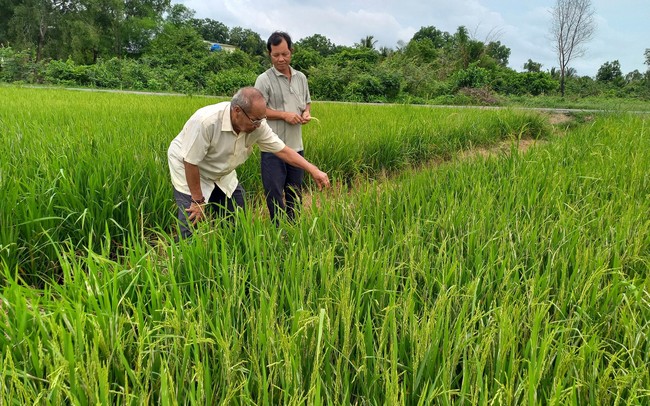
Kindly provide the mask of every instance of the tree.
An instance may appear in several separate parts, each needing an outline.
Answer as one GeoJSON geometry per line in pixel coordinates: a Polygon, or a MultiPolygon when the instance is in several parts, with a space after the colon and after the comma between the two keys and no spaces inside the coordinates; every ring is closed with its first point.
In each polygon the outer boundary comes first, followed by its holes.
{"type": "Polygon", "coordinates": [[[551,29],[552,37],[554,41],[554,47],[557,52],[560,72],[560,87],[561,95],[565,96],[565,77],[568,66],[571,60],[584,55],[585,50],[583,46],[587,42],[592,38],[595,30],[594,13],[595,13],[590,0],[557,0],[556,4],[551,12],[553,17],[551,29]]]}
{"type": "Polygon", "coordinates": [[[218,43],[229,43],[229,28],[224,24],[218,21],[207,18],[203,19],[196,19],[192,20],[192,24],[197,31],[203,38],[205,40],[218,43]]]}
{"type": "Polygon", "coordinates": [[[487,44],[486,49],[486,53],[496,61],[499,66],[503,67],[507,67],[511,50],[506,46],[501,44],[500,41],[492,41],[487,44]]]}
{"type": "Polygon", "coordinates": [[[0,16],[3,16],[0,19],[0,45],[6,46],[11,40],[9,33],[9,28],[14,12],[16,6],[17,0],[0,0],[0,16]]]}
{"type": "Polygon", "coordinates": [[[623,86],[623,75],[621,70],[619,61],[617,60],[611,62],[606,62],[599,68],[596,76],[596,80],[600,82],[611,83],[619,86],[623,86]]]}
{"type": "Polygon", "coordinates": [[[19,3],[14,9],[14,13],[10,24],[15,36],[15,40],[21,45],[26,48],[35,45],[37,49],[36,56],[36,61],[41,60],[44,48],[48,39],[49,31],[55,28],[62,15],[75,10],[76,4],[68,0],[27,0],[19,3]]]}
{"type": "Polygon", "coordinates": [[[635,68],[635,70],[625,75],[625,82],[628,84],[637,82],[641,82],[643,79],[643,74],[637,70],[635,68]]]}
{"type": "Polygon", "coordinates": [[[146,54],[149,59],[149,63],[154,66],[182,68],[185,67],[197,67],[209,54],[207,45],[203,41],[199,34],[190,25],[184,25],[178,26],[168,23],[163,26],[162,31],[148,44],[148,48],[146,54]]]}
{"type": "Polygon", "coordinates": [[[245,29],[239,26],[231,29],[229,34],[230,40],[230,44],[237,47],[248,54],[262,56],[266,53],[266,42],[262,40],[259,34],[249,29],[245,29]]]}
{"type": "Polygon", "coordinates": [[[318,52],[321,56],[325,57],[330,55],[335,52],[335,45],[326,37],[320,34],[314,34],[314,35],[307,37],[301,39],[295,43],[296,48],[309,48],[318,52]]]}
{"type": "Polygon", "coordinates": [[[421,27],[414,35],[410,41],[419,41],[425,39],[429,39],[433,45],[436,49],[442,48],[446,45],[452,41],[452,39],[449,33],[441,31],[432,26],[425,27],[421,27]]]}
{"type": "Polygon", "coordinates": [[[540,72],[541,70],[542,64],[537,62],[535,62],[530,59],[523,65],[524,70],[527,72],[531,73],[536,72],[540,72]]]}
{"type": "Polygon", "coordinates": [[[361,39],[359,43],[355,45],[358,46],[356,47],[363,48],[374,49],[377,42],[372,35],[370,35],[361,39]]]}
{"type": "Polygon", "coordinates": [[[162,15],[171,5],[171,0],[125,0],[124,5],[125,16],[121,24],[121,36],[123,40],[120,51],[125,51],[132,55],[138,55],[145,49],[157,30],[159,22],[162,20],[162,15]]]}
{"type": "Polygon", "coordinates": [[[316,50],[306,47],[296,47],[296,49],[292,56],[292,66],[299,70],[304,72],[308,72],[311,67],[320,65],[324,59],[316,50]]]}
{"type": "Polygon", "coordinates": [[[169,10],[165,21],[179,27],[183,25],[192,23],[195,15],[195,11],[182,4],[173,4],[169,10]]]}
{"type": "Polygon", "coordinates": [[[416,40],[412,39],[406,46],[404,50],[404,54],[419,64],[435,62],[439,54],[439,50],[431,39],[427,37],[416,40]]]}

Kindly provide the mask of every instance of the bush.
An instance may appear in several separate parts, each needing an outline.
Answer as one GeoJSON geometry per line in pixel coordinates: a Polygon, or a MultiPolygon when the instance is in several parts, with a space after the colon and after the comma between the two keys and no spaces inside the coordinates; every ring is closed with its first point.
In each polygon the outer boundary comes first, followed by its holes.
{"type": "Polygon", "coordinates": [[[34,55],[32,51],[28,49],[19,51],[16,51],[10,47],[0,47],[0,81],[5,82],[15,82],[19,81],[28,82],[32,82],[38,75],[42,65],[34,62],[34,55]]]}
{"type": "Polygon", "coordinates": [[[367,102],[372,101],[386,101],[383,97],[383,89],[378,78],[368,74],[360,74],[346,86],[344,97],[347,101],[367,102]]]}
{"type": "Polygon", "coordinates": [[[469,104],[474,105],[497,105],[501,104],[499,98],[491,91],[487,88],[461,88],[458,93],[463,96],[465,96],[470,100],[469,104]]]}
{"type": "Polygon", "coordinates": [[[487,69],[475,66],[471,66],[465,69],[456,72],[452,75],[451,82],[456,90],[463,88],[481,88],[490,85],[490,73],[487,69]]]}
{"type": "Polygon", "coordinates": [[[65,61],[53,60],[48,63],[45,69],[45,82],[60,85],[90,85],[90,79],[88,73],[88,67],[84,65],[77,65],[70,59],[65,61]]]}
{"type": "Polygon", "coordinates": [[[323,65],[311,68],[310,73],[308,78],[309,82],[310,92],[313,98],[319,100],[330,100],[332,101],[343,100],[347,81],[345,80],[344,73],[336,66],[325,62],[323,65]]]}
{"type": "Polygon", "coordinates": [[[239,88],[252,85],[255,81],[257,77],[256,73],[244,69],[237,68],[233,69],[225,70],[218,73],[208,73],[206,89],[208,94],[222,96],[232,96],[239,88]]]}
{"type": "Polygon", "coordinates": [[[502,70],[496,76],[492,83],[492,89],[499,93],[507,95],[531,95],[535,96],[552,93],[558,90],[559,84],[548,72],[526,72],[520,73],[509,70],[502,70]]]}
{"type": "Polygon", "coordinates": [[[90,85],[95,87],[104,88],[122,88],[121,73],[121,64],[120,60],[116,58],[113,58],[107,61],[100,60],[94,65],[90,66],[87,73],[90,85]]]}

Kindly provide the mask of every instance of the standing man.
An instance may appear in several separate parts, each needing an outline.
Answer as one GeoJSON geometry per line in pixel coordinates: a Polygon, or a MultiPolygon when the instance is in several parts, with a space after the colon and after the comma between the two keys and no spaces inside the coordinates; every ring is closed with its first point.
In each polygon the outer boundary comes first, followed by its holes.
{"type": "MultiPolygon", "coordinates": [[[[284,143],[299,154],[304,157],[302,137],[302,125],[308,123],[311,119],[310,111],[311,100],[306,76],[290,66],[291,58],[293,50],[291,38],[287,33],[276,31],[268,38],[267,48],[273,66],[259,76],[254,86],[261,91],[267,103],[266,115],[269,125],[284,143]]],[[[280,159],[271,153],[261,151],[261,173],[267,204],[271,219],[277,224],[279,215],[285,212],[289,220],[293,220],[301,197],[301,190],[304,174],[304,170],[280,159]]]]}
{"type": "Polygon", "coordinates": [[[239,90],[230,101],[207,106],[196,111],[185,124],[182,130],[171,143],[168,152],[168,160],[175,198],[178,208],[178,217],[182,237],[189,237],[192,233],[191,226],[206,217],[206,210],[227,213],[245,205],[243,188],[239,184],[235,168],[244,163],[252,152],[253,145],[257,144],[261,150],[278,157],[282,161],[307,171],[313,178],[319,188],[329,187],[329,180],[327,175],[286,145],[273,131],[266,122],[266,102],[260,91],[252,87],[239,90]]]}

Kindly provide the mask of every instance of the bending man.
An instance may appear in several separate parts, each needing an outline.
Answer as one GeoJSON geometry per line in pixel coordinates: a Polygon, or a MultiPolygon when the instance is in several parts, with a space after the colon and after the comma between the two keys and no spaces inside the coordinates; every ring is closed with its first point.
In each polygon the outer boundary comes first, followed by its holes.
{"type": "Polygon", "coordinates": [[[185,124],[182,130],[171,143],[168,152],[168,160],[175,198],[178,208],[178,215],[181,237],[189,237],[192,233],[191,226],[204,219],[207,211],[230,212],[245,205],[243,189],[239,183],[235,169],[246,161],[252,152],[253,145],[257,144],[262,151],[270,153],[291,165],[301,168],[311,175],[319,188],[329,187],[329,179],[327,175],[286,145],[272,130],[266,122],[266,102],[260,91],[252,87],[239,90],[230,101],[207,106],[196,111],[185,124]]]}

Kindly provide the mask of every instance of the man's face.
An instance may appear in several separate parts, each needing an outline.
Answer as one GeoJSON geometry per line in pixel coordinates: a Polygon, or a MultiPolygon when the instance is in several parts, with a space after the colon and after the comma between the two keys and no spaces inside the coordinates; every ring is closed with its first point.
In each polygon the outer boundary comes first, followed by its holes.
{"type": "Polygon", "coordinates": [[[243,110],[240,106],[236,106],[235,110],[237,113],[237,127],[243,131],[249,133],[258,128],[263,120],[266,119],[266,106],[263,99],[258,99],[257,102],[253,102],[253,104],[248,112],[243,110]]]}
{"type": "Polygon", "coordinates": [[[282,72],[286,71],[290,65],[291,59],[291,51],[288,47],[287,42],[283,39],[281,43],[277,45],[271,45],[271,50],[270,55],[273,66],[278,70],[282,72]]]}

